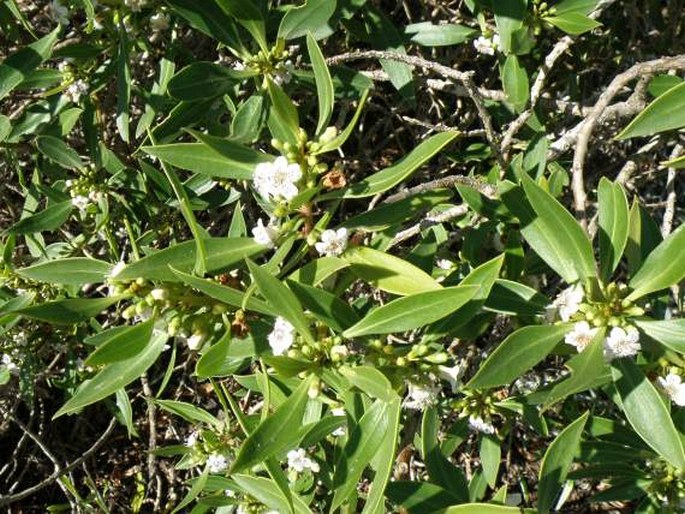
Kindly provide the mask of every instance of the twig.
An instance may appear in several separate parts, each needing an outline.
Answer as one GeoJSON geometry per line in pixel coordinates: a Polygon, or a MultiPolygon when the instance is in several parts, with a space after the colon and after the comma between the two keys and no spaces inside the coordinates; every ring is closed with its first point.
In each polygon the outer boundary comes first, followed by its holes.
{"type": "Polygon", "coordinates": [[[149,384],[147,374],[142,374],[141,379],[143,393],[148,400],[147,405],[149,432],[149,437],[148,441],[149,447],[147,463],[148,469],[148,479],[150,482],[155,481],[155,490],[154,510],[158,511],[161,505],[162,485],[161,478],[157,471],[155,453],[157,446],[156,417],[156,406],[153,400],[153,394],[149,384]]]}
{"type": "Polygon", "coordinates": [[[572,179],[571,183],[574,200],[574,208],[584,228],[587,224],[586,215],[586,205],[587,197],[584,187],[584,163],[588,149],[589,141],[601,115],[605,112],[611,101],[627,84],[639,78],[641,79],[639,86],[646,88],[646,78],[656,73],[676,69],[685,69],[685,55],[666,57],[636,64],[624,72],[616,76],[601,95],[588,116],[581,125],[574,155],[572,170],[572,179]]]}
{"type": "Polygon", "coordinates": [[[423,220],[416,224],[396,234],[389,244],[388,249],[393,247],[406,240],[418,234],[423,230],[432,226],[449,221],[450,220],[468,213],[468,205],[457,205],[437,214],[429,215],[423,220]]]}
{"type": "Polygon", "coordinates": [[[499,139],[494,130],[492,123],[492,119],[483,102],[484,97],[474,83],[471,72],[462,72],[441,64],[416,56],[387,51],[367,50],[369,51],[351,52],[331,57],[326,60],[329,65],[333,65],[354,60],[375,59],[390,60],[400,62],[439,74],[444,77],[460,82],[473,102],[477,110],[486,134],[486,138],[496,157],[501,169],[505,169],[506,164],[500,152],[499,139]]]}
{"type": "MultiPolygon", "coordinates": [[[[676,169],[669,166],[668,171],[666,189],[666,205],[663,217],[661,231],[663,238],[665,238],[671,233],[673,220],[675,211],[676,192],[675,189],[676,169]]],[[[676,144],[668,159],[673,160],[679,157],[683,151],[683,145],[679,144],[676,144]]]]}
{"type": "Polygon", "coordinates": [[[106,430],[94,444],[80,457],[71,463],[64,467],[59,472],[55,471],[51,475],[41,482],[18,493],[6,496],[0,497],[0,507],[4,506],[23,499],[50,485],[61,476],[71,471],[79,466],[93,455],[104,443],[113,431],[116,425],[116,418],[112,418],[106,430]]]}
{"type": "Polygon", "coordinates": [[[450,187],[456,184],[468,186],[475,189],[488,198],[495,198],[497,194],[496,187],[476,178],[459,175],[451,175],[417,185],[411,188],[400,191],[386,198],[383,203],[391,203],[431,190],[450,187]]]}

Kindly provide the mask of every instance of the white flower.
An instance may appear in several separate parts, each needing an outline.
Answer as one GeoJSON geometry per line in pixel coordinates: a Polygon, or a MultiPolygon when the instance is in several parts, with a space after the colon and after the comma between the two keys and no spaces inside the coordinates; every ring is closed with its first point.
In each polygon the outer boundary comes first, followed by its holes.
{"type": "Polygon", "coordinates": [[[450,270],[453,266],[453,262],[447,259],[440,259],[436,261],[436,265],[439,269],[446,270],[450,270]]]}
{"type": "Polygon", "coordinates": [[[124,4],[131,9],[132,12],[140,12],[145,2],[145,0],[124,0],[124,4]]]}
{"type": "Polygon", "coordinates": [[[52,0],[48,7],[48,14],[52,21],[59,23],[61,25],[67,26],[70,24],[69,13],[69,8],[61,4],[60,0],[52,0]]]}
{"type": "Polygon", "coordinates": [[[473,41],[473,45],[476,50],[480,53],[486,55],[494,55],[495,51],[495,37],[497,38],[497,43],[499,43],[499,36],[494,36],[492,40],[481,35],[473,41]]]}
{"type": "Polygon", "coordinates": [[[164,13],[157,13],[150,17],[150,26],[151,30],[155,32],[159,32],[167,30],[169,26],[170,19],[168,15],[164,13]]]}
{"type": "Polygon", "coordinates": [[[280,156],[270,163],[268,162],[258,164],[255,169],[253,176],[254,186],[260,195],[266,199],[275,198],[290,200],[296,196],[299,191],[296,184],[302,177],[302,171],[300,165],[296,163],[289,163],[286,157],[280,156]]]}
{"type": "Polygon", "coordinates": [[[272,79],[277,85],[281,86],[290,82],[294,70],[294,66],[291,60],[288,60],[283,63],[276,66],[272,74],[272,79]]]}
{"type": "Polygon", "coordinates": [[[1,360],[2,364],[6,367],[7,370],[11,372],[15,371],[19,368],[18,367],[9,354],[3,354],[1,360]]]}
{"type": "Polygon", "coordinates": [[[463,371],[462,367],[458,364],[453,365],[455,366],[449,367],[442,365],[438,366],[438,377],[446,381],[450,384],[452,392],[455,393],[457,392],[460,382],[460,378],[463,371]]]}
{"type": "Polygon", "coordinates": [[[584,294],[582,288],[577,284],[566,289],[560,293],[550,306],[556,309],[562,321],[569,321],[572,316],[577,312],[584,298],[584,294]]]}
{"type": "Polygon", "coordinates": [[[283,318],[282,317],[278,317],[275,322],[273,330],[268,336],[268,341],[274,355],[279,356],[284,354],[293,344],[295,335],[293,325],[283,318]]]}
{"type": "Polygon", "coordinates": [[[238,71],[243,71],[247,68],[244,62],[238,60],[233,63],[231,67],[232,67],[233,70],[238,71]]]}
{"type": "Polygon", "coordinates": [[[253,239],[256,243],[266,246],[269,248],[274,248],[276,240],[278,239],[279,233],[279,227],[270,221],[268,225],[264,226],[261,218],[257,220],[257,225],[252,229],[253,239]]]}
{"type": "Polygon", "coordinates": [[[496,431],[493,425],[484,421],[480,416],[469,416],[469,426],[475,430],[487,434],[492,434],[496,431]]]}
{"type": "Polygon", "coordinates": [[[581,321],[574,324],[573,330],[565,335],[565,343],[574,346],[578,352],[582,352],[592,340],[597,332],[598,328],[591,328],[587,321],[581,321]]]}
{"type": "Polygon", "coordinates": [[[88,197],[92,202],[96,203],[103,199],[104,195],[101,191],[93,190],[89,192],[88,197]]]}
{"type": "Polygon", "coordinates": [[[192,431],[185,440],[185,443],[184,443],[186,447],[193,447],[197,444],[199,436],[199,433],[196,431],[192,431]]]}
{"type": "Polygon", "coordinates": [[[165,288],[154,288],[150,293],[151,297],[155,300],[158,301],[164,301],[168,299],[169,297],[169,291],[165,288]]]}
{"type": "Polygon", "coordinates": [[[64,94],[70,101],[74,103],[79,103],[80,97],[88,92],[88,86],[85,81],[80,79],[73,82],[68,86],[64,92],[64,94]]]}
{"type": "Polygon", "coordinates": [[[320,236],[320,241],[315,244],[316,249],[320,255],[331,256],[337,257],[343,253],[347,247],[348,241],[348,232],[346,228],[340,228],[336,230],[327,229],[320,236]]]}
{"type": "Polygon", "coordinates": [[[639,334],[636,328],[632,327],[625,329],[618,327],[614,327],[604,342],[604,356],[609,362],[615,358],[620,358],[634,356],[640,351],[641,347],[639,340],[639,334]]]}
{"type": "Polygon", "coordinates": [[[404,401],[404,406],[407,408],[417,410],[422,410],[436,403],[439,390],[439,388],[433,385],[422,385],[413,383],[409,383],[407,397],[404,401]]]}
{"type": "Polygon", "coordinates": [[[206,338],[206,334],[197,332],[193,334],[187,338],[186,342],[190,351],[194,351],[199,349],[206,338]]]}
{"type": "Polygon", "coordinates": [[[89,197],[82,195],[75,195],[71,200],[72,205],[77,208],[81,211],[85,211],[91,203],[89,197]]]}
{"type": "Polygon", "coordinates": [[[228,461],[225,456],[217,453],[211,453],[207,458],[206,463],[208,467],[210,473],[220,473],[224,471],[228,468],[228,461]]]}
{"type": "Polygon", "coordinates": [[[665,378],[658,377],[657,382],[667,396],[678,406],[685,406],[685,384],[682,383],[682,379],[680,376],[670,372],[665,378]]]}
{"type": "Polygon", "coordinates": [[[299,473],[302,472],[306,469],[308,469],[315,473],[319,472],[320,468],[317,462],[307,456],[305,450],[300,448],[287,452],[288,466],[289,468],[299,473]]]}

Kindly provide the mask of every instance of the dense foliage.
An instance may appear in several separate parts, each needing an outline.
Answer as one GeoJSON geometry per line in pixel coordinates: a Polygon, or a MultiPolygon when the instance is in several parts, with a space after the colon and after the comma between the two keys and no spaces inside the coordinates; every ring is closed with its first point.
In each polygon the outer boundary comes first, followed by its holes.
{"type": "Polygon", "coordinates": [[[684,153],[685,65],[682,1],[514,0],[415,1],[311,0],[289,4],[275,0],[3,0],[0,4],[0,156],[0,255],[0,505],[23,511],[285,513],[327,512],[484,514],[613,511],[648,513],[685,511],[685,322],[680,284],[685,277],[685,205],[676,184],[684,153]]]}

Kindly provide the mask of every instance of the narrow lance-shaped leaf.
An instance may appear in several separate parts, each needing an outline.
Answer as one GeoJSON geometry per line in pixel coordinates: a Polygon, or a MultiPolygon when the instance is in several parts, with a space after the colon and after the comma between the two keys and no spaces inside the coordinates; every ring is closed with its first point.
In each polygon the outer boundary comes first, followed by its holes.
{"type": "Polygon", "coordinates": [[[103,283],[114,266],[109,263],[95,259],[84,257],[73,257],[43,262],[24,268],[15,271],[19,275],[37,281],[55,284],[74,285],[82,285],[88,283],[103,283]]]}
{"type": "Polygon", "coordinates": [[[685,319],[679,319],[663,320],[633,319],[634,323],[651,338],[659,342],[668,348],[679,353],[685,354],[685,319]]]}
{"type": "Polygon", "coordinates": [[[21,234],[30,234],[39,232],[56,230],[66,222],[73,209],[72,201],[66,201],[58,203],[52,204],[42,211],[26,217],[20,220],[9,229],[10,233],[21,234]]]}
{"type": "Polygon", "coordinates": [[[319,33],[325,34],[329,32],[327,23],[336,10],[336,0],[308,0],[302,5],[289,9],[283,17],[279,26],[278,33],[278,37],[287,40],[299,38],[309,33],[318,40],[319,33]]]}
{"type": "Polygon", "coordinates": [[[117,296],[112,297],[96,298],[92,299],[88,298],[79,298],[51,301],[19,309],[13,312],[29,318],[58,325],[69,325],[85,321],[99,314],[108,307],[119,301],[123,297],[117,296]]]}
{"type": "Polygon", "coordinates": [[[402,332],[424,326],[445,317],[465,304],[478,292],[480,286],[471,285],[467,286],[458,286],[420,293],[397,299],[372,311],[356,324],[345,331],[342,336],[350,338],[372,334],[382,334],[394,332],[402,332]]]}
{"type": "Polygon", "coordinates": [[[449,507],[443,511],[443,514],[531,514],[537,512],[533,509],[531,509],[482,503],[470,503],[467,504],[449,507]]]}
{"type": "Polygon", "coordinates": [[[634,289],[626,299],[634,300],[653,292],[668,288],[682,280],[685,276],[685,260],[682,255],[685,247],[685,224],[683,224],[660,244],[649,254],[636,274],[630,279],[629,286],[634,289]]]}
{"type": "Polygon", "coordinates": [[[600,181],[598,189],[599,213],[599,229],[598,233],[600,254],[600,265],[601,275],[604,280],[608,280],[620,261],[628,239],[629,225],[629,210],[627,200],[620,184],[613,184],[604,177],[600,181]]]}
{"type": "Polygon", "coordinates": [[[316,131],[319,135],[328,124],[333,110],[334,100],[334,91],[332,79],[323,55],[316,41],[312,35],[308,34],[306,39],[308,51],[313,68],[317,91],[319,113],[316,131]]]}
{"type": "Polygon", "coordinates": [[[353,185],[342,195],[346,198],[362,198],[375,195],[389,190],[407,178],[457,137],[461,134],[457,131],[450,131],[436,134],[425,140],[398,163],[374,174],[353,185]]]}
{"type": "Polygon", "coordinates": [[[236,473],[246,469],[255,464],[263,461],[295,445],[299,439],[303,416],[308,399],[308,392],[310,385],[310,380],[303,380],[294,392],[270,415],[265,418],[249,436],[242,445],[231,468],[231,474],[236,473]]]}
{"type": "Polygon", "coordinates": [[[508,384],[520,376],[546,357],[572,327],[568,324],[531,326],[521,328],[510,335],[501,343],[486,360],[468,384],[469,388],[480,388],[493,387],[508,384]]]}
{"type": "Polygon", "coordinates": [[[619,140],[643,136],[650,136],[656,133],[677,129],[685,126],[685,82],[671,89],[657,98],[644,109],[621,133],[615,137],[619,140]]]}
{"type": "Polygon", "coordinates": [[[163,332],[154,333],[146,347],[139,353],[129,358],[107,366],[94,377],[82,383],[69,401],[59,409],[54,418],[77,411],[86,406],[110,396],[142,375],[158,358],[168,338],[167,334],[163,332]]]}
{"type": "Polygon", "coordinates": [[[563,485],[574,456],[578,450],[583,430],[589,415],[589,410],[584,415],[574,421],[563,430],[558,435],[548,448],[543,459],[539,475],[538,498],[538,513],[547,514],[553,506],[556,499],[563,485]]]}
{"type": "Polygon", "coordinates": [[[152,335],[155,319],[150,319],[148,321],[124,328],[123,330],[114,332],[106,341],[100,343],[94,351],[89,355],[84,364],[87,366],[96,366],[108,364],[132,358],[140,353],[149,342],[152,335]]]}
{"type": "Polygon", "coordinates": [[[629,422],[637,434],[652,448],[674,466],[680,469],[685,469],[685,451],[683,447],[683,441],[673,422],[668,409],[659,393],[635,363],[629,357],[613,360],[612,372],[616,389],[620,400],[621,406],[629,422]]]}
{"type": "Polygon", "coordinates": [[[267,271],[260,267],[250,260],[246,259],[248,266],[256,284],[262,295],[273,310],[292,324],[295,328],[305,339],[310,344],[314,344],[315,341],[310,331],[308,322],[304,314],[301,306],[295,294],[289,289],[279,280],[267,271]]]}
{"type": "Polygon", "coordinates": [[[293,144],[297,144],[300,125],[298,111],[290,97],[272,80],[268,78],[267,85],[272,104],[272,112],[274,115],[274,119],[280,128],[280,133],[287,137],[287,142],[293,144]]]}
{"type": "Polygon", "coordinates": [[[40,152],[53,161],[65,168],[83,170],[84,168],[83,163],[76,151],[71,148],[61,139],[51,136],[44,135],[36,138],[36,145],[40,152]]]}

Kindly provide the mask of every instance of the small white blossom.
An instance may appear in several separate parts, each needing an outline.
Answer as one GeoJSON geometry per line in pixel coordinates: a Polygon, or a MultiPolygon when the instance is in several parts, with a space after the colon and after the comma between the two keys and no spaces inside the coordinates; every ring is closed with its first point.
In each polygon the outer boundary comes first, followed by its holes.
{"type": "Polygon", "coordinates": [[[140,12],[145,3],[145,0],[124,0],[124,4],[129,8],[130,8],[132,12],[140,12]]]}
{"type": "Polygon", "coordinates": [[[288,60],[283,63],[276,66],[272,74],[272,78],[275,83],[280,86],[289,83],[292,78],[292,74],[294,70],[294,66],[291,60],[288,60]]]}
{"type": "Polygon", "coordinates": [[[260,195],[267,199],[279,199],[290,200],[296,196],[299,191],[296,184],[302,177],[302,171],[300,165],[296,163],[289,163],[286,157],[280,156],[272,162],[259,163],[256,167],[253,176],[253,183],[255,188],[260,195]]]}
{"type": "Polygon", "coordinates": [[[257,243],[268,247],[269,248],[274,248],[279,235],[279,227],[270,221],[268,225],[264,226],[261,218],[257,220],[257,225],[252,230],[253,240],[257,243]]]}
{"type": "Polygon", "coordinates": [[[636,328],[632,327],[625,329],[618,327],[614,327],[604,342],[604,356],[609,362],[615,358],[620,358],[634,356],[640,351],[641,347],[639,340],[639,334],[636,328]]]}
{"type": "Polygon", "coordinates": [[[316,249],[320,255],[331,256],[336,257],[341,255],[347,247],[348,241],[348,233],[347,229],[343,227],[336,230],[327,229],[320,236],[320,241],[315,244],[316,249]]]}
{"type": "Polygon", "coordinates": [[[415,410],[422,410],[435,404],[439,393],[439,388],[433,385],[422,385],[413,383],[409,383],[407,397],[404,401],[404,407],[415,410]]]}
{"type": "Polygon", "coordinates": [[[278,317],[275,322],[273,330],[268,336],[268,341],[274,355],[278,356],[282,355],[292,346],[295,337],[294,328],[288,321],[281,317],[278,317]]]}
{"type": "Polygon", "coordinates": [[[193,334],[187,338],[186,342],[188,347],[191,351],[195,351],[199,349],[206,338],[206,334],[197,332],[193,334]]]}
{"type": "Polygon", "coordinates": [[[479,416],[469,416],[469,426],[473,429],[479,432],[487,434],[492,434],[496,431],[492,424],[485,421],[479,416]]]}
{"type": "Polygon", "coordinates": [[[560,293],[550,306],[555,309],[556,309],[562,321],[567,322],[577,312],[584,298],[584,294],[582,288],[577,284],[566,289],[560,293]]]}
{"type": "Polygon", "coordinates": [[[184,445],[187,447],[193,447],[197,444],[199,437],[199,433],[196,431],[192,431],[185,440],[184,445]]]}
{"type": "Polygon", "coordinates": [[[3,354],[1,360],[2,364],[6,367],[7,370],[11,372],[15,371],[19,368],[18,367],[9,354],[3,354]]]}
{"type": "Polygon", "coordinates": [[[305,450],[299,447],[298,449],[287,452],[288,466],[289,468],[299,473],[307,469],[308,469],[315,473],[319,472],[320,468],[317,462],[307,456],[305,450]]]}
{"type": "Polygon", "coordinates": [[[565,335],[565,343],[574,346],[578,352],[582,352],[590,343],[596,334],[598,329],[596,328],[591,328],[587,321],[581,321],[574,324],[573,330],[565,335]]]}
{"type": "Polygon", "coordinates": [[[669,373],[666,377],[658,377],[657,382],[667,396],[678,406],[685,406],[685,384],[682,384],[682,377],[673,373],[669,373]]]}
{"type": "Polygon", "coordinates": [[[161,32],[166,30],[169,28],[170,18],[168,14],[162,13],[157,13],[150,17],[150,27],[153,32],[161,32]]]}
{"type": "Polygon", "coordinates": [[[446,271],[452,269],[453,265],[454,265],[453,262],[447,259],[440,259],[436,261],[436,265],[439,269],[446,270],[446,271]]]}
{"type": "Polygon", "coordinates": [[[206,464],[207,464],[210,473],[220,473],[224,471],[228,468],[228,461],[225,456],[217,453],[211,453],[207,458],[206,464]]]}
{"type": "Polygon", "coordinates": [[[85,81],[80,79],[73,82],[65,89],[64,94],[70,101],[74,103],[78,103],[82,95],[86,94],[88,91],[88,86],[85,81]]]}
{"type": "Polygon", "coordinates": [[[455,366],[449,367],[442,365],[438,366],[438,375],[441,379],[446,381],[450,384],[452,392],[456,393],[459,387],[460,383],[460,378],[464,369],[458,364],[453,365],[455,366]]]}
{"type": "Polygon", "coordinates": [[[481,35],[473,41],[473,45],[476,50],[480,53],[486,55],[494,55],[496,50],[500,45],[500,38],[498,34],[495,34],[491,39],[481,35]]]}
{"type": "Polygon", "coordinates": [[[52,0],[48,7],[48,14],[52,21],[59,23],[61,25],[68,26],[70,23],[70,15],[68,7],[64,6],[59,0],[52,0]]]}
{"type": "Polygon", "coordinates": [[[246,64],[242,61],[238,60],[233,63],[232,66],[231,66],[233,70],[238,71],[243,71],[247,69],[246,64]]]}
{"type": "Polygon", "coordinates": [[[92,202],[96,203],[103,199],[105,195],[100,191],[94,190],[89,192],[88,197],[92,202]]]}
{"type": "Polygon", "coordinates": [[[89,197],[82,195],[75,195],[71,200],[72,205],[77,208],[81,211],[85,211],[91,203],[89,197]]]}
{"type": "Polygon", "coordinates": [[[334,360],[338,359],[338,360],[346,358],[349,354],[349,350],[347,346],[340,344],[338,345],[333,345],[330,350],[330,355],[334,360]]]}
{"type": "Polygon", "coordinates": [[[12,336],[12,339],[15,344],[16,345],[20,346],[25,345],[28,341],[28,334],[23,330],[22,330],[12,336]]]}
{"type": "Polygon", "coordinates": [[[169,293],[168,289],[164,288],[156,288],[149,292],[151,296],[154,300],[159,301],[164,301],[168,299],[169,297],[169,293]]]}

